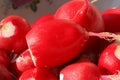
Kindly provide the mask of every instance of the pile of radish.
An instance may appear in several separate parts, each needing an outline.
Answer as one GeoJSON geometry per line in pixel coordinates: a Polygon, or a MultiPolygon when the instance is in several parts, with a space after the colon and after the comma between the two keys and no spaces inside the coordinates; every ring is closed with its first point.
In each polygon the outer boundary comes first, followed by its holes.
{"type": "Polygon", "coordinates": [[[36,20],[30,25],[28,21],[24,18],[18,15],[10,15],[6,17],[0,21],[0,80],[120,80],[120,34],[119,36],[120,28],[120,8],[109,8],[102,12],[99,11],[94,4],[91,3],[87,0],[69,0],[58,8],[54,14],[48,14],[50,13],[45,14],[36,20]]]}

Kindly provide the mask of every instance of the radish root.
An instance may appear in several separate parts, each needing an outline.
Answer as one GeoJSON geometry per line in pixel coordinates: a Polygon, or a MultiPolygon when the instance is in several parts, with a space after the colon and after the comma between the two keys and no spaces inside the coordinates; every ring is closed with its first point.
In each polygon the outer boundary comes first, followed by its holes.
{"type": "Polygon", "coordinates": [[[120,35],[118,34],[107,32],[102,32],[98,33],[92,32],[87,33],[90,35],[88,36],[95,36],[106,40],[110,42],[115,41],[120,41],[120,35]]]}

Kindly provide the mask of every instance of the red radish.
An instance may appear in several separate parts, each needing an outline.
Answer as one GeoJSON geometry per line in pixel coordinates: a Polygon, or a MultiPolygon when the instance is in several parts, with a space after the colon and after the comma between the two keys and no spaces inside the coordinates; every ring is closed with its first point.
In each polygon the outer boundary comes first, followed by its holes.
{"type": "Polygon", "coordinates": [[[119,67],[120,63],[120,43],[119,42],[115,42],[109,45],[108,46],[108,47],[104,49],[99,58],[98,65],[102,74],[113,74],[117,73],[120,69],[120,65],[119,67]]]}
{"type": "Polygon", "coordinates": [[[7,54],[3,49],[0,49],[0,65],[2,65],[6,67],[7,68],[8,68],[10,63],[10,59],[7,54]]]}
{"type": "Polygon", "coordinates": [[[102,16],[105,26],[105,31],[112,32],[120,32],[120,8],[110,8],[108,9],[107,9],[102,12],[102,16]]]}
{"type": "Polygon", "coordinates": [[[92,4],[87,1],[89,0],[71,0],[67,2],[60,6],[56,12],[55,11],[54,18],[61,19],[65,19],[74,21],[79,24],[83,27],[86,28],[87,31],[99,32],[104,30],[104,26],[102,18],[100,13],[98,9],[92,4]]]}
{"type": "Polygon", "coordinates": [[[11,64],[12,72],[18,74],[18,75],[29,69],[34,68],[34,66],[30,53],[28,49],[26,50],[22,53],[14,60],[13,60],[11,64]]]}
{"type": "Polygon", "coordinates": [[[27,49],[27,45],[26,41],[25,36],[27,33],[31,28],[29,24],[23,17],[15,15],[11,15],[6,17],[0,22],[0,28],[1,26],[0,31],[0,48],[2,48],[6,50],[10,53],[20,53],[27,49]]]}
{"type": "Polygon", "coordinates": [[[78,55],[80,54],[80,53],[83,49],[85,44],[88,39],[88,35],[85,29],[84,29],[77,24],[71,21],[67,20],[59,20],[61,19],[56,20],[52,19],[54,20],[47,21],[43,23],[38,25],[34,25],[34,27],[30,30],[26,36],[27,43],[31,52],[32,59],[35,65],[35,66],[50,67],[54,67],[58,65],[60,65],[74,58],[78,55]]]}
{"type": "Polygon", "coordinates": [[[53,19],[53,14],[45,14],[43,15],[37,19],[33,22],[32,26],[36,25],[40,25],[39,24],[49,20],[53,19]]]}
{"type": "Polygon", "coordinates": [[[11,74],[7,69],[7,68],[1,65],[0,66],[0,80],[12,80],[12,78],[11,74]]]}
{"type": "Polygon", "coordinates": [[[80,62],[82,63],[77,63],[71,64],[67,66],[60,71],[60,80],[99,80],[100,76],[101,75],[98,67],[94,64],[90,62],[80,62]]]}
{"type": "Polygon", "coordinates": [[[42,68],[33,68],[35,69],[30,69],[22,73],[22,74],[19,78],[19,80],[58,80],[56,76],[51,73],[48,69],[42,68]]]}
{"type": "MultiPolygon", "coordinates": [[[[87,30],[87,31],[98,32],[104,31],[104,25],[101,14],[97,8],[91,3],[90,4],[88,0],[71,0],[67,2],[60,6],[56,12],[55,11],[54,18],[57,19],[65,19],[74,21],[79,24],[87,30]]],[[[85,48],[84,52],[87,53],[91,52],[96,46],[98,42],[98,41],[94,36],[94,38],[92,37],[91,39],[91,36],[87,43],[85,48]],[[96,45],[93,45],[94,44],[96,45]]]]}

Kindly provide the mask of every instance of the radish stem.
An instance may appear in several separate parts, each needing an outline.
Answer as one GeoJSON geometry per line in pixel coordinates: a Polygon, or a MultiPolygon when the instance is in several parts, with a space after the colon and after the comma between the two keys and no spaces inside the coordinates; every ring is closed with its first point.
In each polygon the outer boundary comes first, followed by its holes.
{"type": "Polygon", "coordinates": [[[102,32],[98,33],[92,32],[87,33],[90,35],[88,36],[95,36],[106,40],[110,42],[115,40],[116,41],[120,41],[120,35],[118,34],[107,32],[102,32]]]}

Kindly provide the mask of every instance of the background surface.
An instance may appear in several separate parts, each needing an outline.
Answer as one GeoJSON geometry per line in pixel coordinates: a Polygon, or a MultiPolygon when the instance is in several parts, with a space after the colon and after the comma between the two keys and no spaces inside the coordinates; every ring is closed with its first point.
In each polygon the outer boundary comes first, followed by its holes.
{"type": "MultiPolygon", "coordinates": [[[[37,5],[38,9],[36,12],[33,12],[30,8],[26,7],[22,7],[18,9],[15,9],[17,10],[11,8],[7,5],[9,5],[9,1],[6,5],[6,2],[4,2],[8,0],[0,0],[0,20],[9,15],[15,14],[18,15],[22,16],[28,20],[31,25],[36,19],[44,14],[50,13],[54,13],[58,8],[60,6],[65,2],[70,1],[68,0],[52,0],[53,2],[52,4],[48,4],[50,3],[45,0],[40,0],[40,3],[37,5]]],[[[113,7],[120,7],[120,0],[96,0],[98,1],[94,2],[94,6],[95,4],[97,8],[101,11],[102,11],[108,8],[113,7]]],[[[88,0],[91,1],[93,0],[88,0]]]]}

